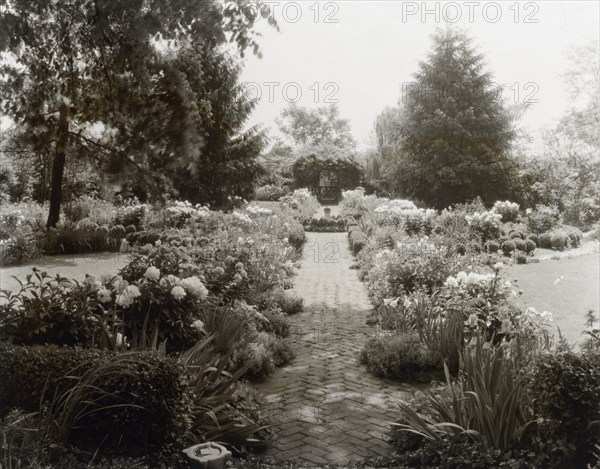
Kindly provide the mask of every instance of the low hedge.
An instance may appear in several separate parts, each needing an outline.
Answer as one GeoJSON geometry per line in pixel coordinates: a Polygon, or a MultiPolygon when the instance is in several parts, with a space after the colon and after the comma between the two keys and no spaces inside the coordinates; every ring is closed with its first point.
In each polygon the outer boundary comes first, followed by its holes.
{"type": "Polygon", "coordinates": [[[74,254],[103,251],[119,251],[122,239],[125,235],[125,228],[119,225],[113,227],[109,230],[106,226],[90,225],[79,227],[66,227],[54,228],[50,230],[41,237],[39,242],[41,251],[49,255],[74,254]]]}
{"type": "Polygon", "coordinates": [[[0,412],[3,417],[11,408],[16,407],[29,411],[39,411],[40,400],[50,400],[55,393],[63,391],[67,388],[56,380],[71,373],[76,369],[81,373],[86,372],[89,368],[103,360],[109,359],[114,355],[104,350],[75,347],[62,347],[54,345],[34,346],[16,346],[4,343],[0,347],[0,412]],[[43,388],[47,386],[46,393],[42,396],[43,388]]]}
{"type": "Polygon", "coordinates": [[[540,428],[548,454],[556,463],[556,467],[587,467],[595,460],[594,451],[595,445],[600,445],[600,351],[578,354],[567,352],[541,355],[534,365],[533,371],[529,376],[528,387],[533,399],[534,412],[538,416],[540,428]]]}
{"type": "Polygon", "coordinates": [[[356,222],[347,222],[347,228],[350,246],[354,254],[357,255],[368,243],[368,238],[365,232],[360,228],[356,222]]]}
{"type": "Polygon", "coordinates": [[[1,409],[4,414],[13,406],[33,411],[40,409],[40,403],[56,407],[56,397],[64,396],[66,391],[81,391],[81,397],[68,407],[81,416],[72,422],[72,428],[60,436],[71,443],[87,448],[125,448],[129,455],[138,448],[141,455],[161,451],[177,444],[191,428],[192,416],[193,389],[186,369],[176,359],[152,352],[134,352],[117,354],[98,350],[49,345],[28,347],[5,345],[0,349],[0,393],[1,409]],[[93,407],[89,407],[89,402],[94,402],[93,407]]]}
{"type": "Polygon", "coordinates": [[[310,232],[344,232],[346,229],[344,218],[334,217],[327,218],[323,217],[319,218],[313,217],[315,218],[306,218],[301,221],[305,231],[310,232]]]}
{"type": "Polygon", "coordinates": [[[423,344],[416,333],[408,333],[382,337],[373,337],[367,341],[361,353],[361,362],[374,374],[388,378],[405,379],[412,381],[430,381],[433,376],[443,378],[443,358],[423,344]]]}

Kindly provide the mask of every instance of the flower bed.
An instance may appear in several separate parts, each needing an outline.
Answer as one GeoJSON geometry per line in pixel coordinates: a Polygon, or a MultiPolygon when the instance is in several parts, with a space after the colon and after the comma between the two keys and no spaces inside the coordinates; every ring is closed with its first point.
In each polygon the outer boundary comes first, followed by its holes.
{"type": "MultiPolygon", "coordinates": [[[[159,460],[168,466],[180,466],[177,457],[181,449],[197,441],[218,440],[239,449],[264,443],[263,418],[258,410],[258,401],[241,379],[261,380],[294,357],[287,339],[291,329],[286,316],[302,309],[302,301],[288,294],[305,239],[302,227],[285,208],[277,212],[252,204],[227,214],[181,202],[168,205],[161,213],[151,213],[145,231],[132,231],[127,235],[131,242],[128,264],[115,276],[87,276],[83,283],[34,270],[17,292],[2,292],[3,303],[0,312],[0,333],[4,342],[13,342],[24,361],[20,368],[32,370],[33,396],[27,403],[13,401],[19,397],[0,384],[0,397],[28,410],[42,401],[48,409],[50,419],[67,419],[57,437],[60,444],[72,444],[85,449],[101,446],[115,452],[119,441],[127,442],[120,429],[129,428],[134,434],[160,427],[167,433],[147,433],[159,460]],[[67,412],[78,412],[90,402],[101,402],[100,408],[109,408],[114,402],[101,397],[115,392],[111,382],[126,391],[115,398],[123,403],[123,412],[98,413],[101,424],[95,434],[85,419],[69,420],[67,412]],[[44,383],[49,371],[51,382],[63,382],[77,392],[71,395],[65,390],[44,394],[38,383],[44,383]],[[180,425],[172,433],[158,418],[169,418],[159,405],[170,403],[180,425]],[[138,364],[152,379],[152,390],[134,380],[138,364]],[[159,401],[150,414],[134,410],[151,404],[155,398],[159,401]],[[97,357],[80,365],[72,354],[97,357]],[[55,368],[37,364],[46,354],[55,368]],[[176,392],[166,385],[179,383],[176,392]],[[72,433],[75,424],[82,428],[72,433]]],[[[2,366],[16,359],[12,350],[0,351],[0,382],[11,383],[18,379],[13,365],[2,366]]],[[[131,452],[129,442],[122,447],[131,452]]],[[[133,217],[136,211],[126,211],[133,217]]]]}
{"type": "MultiPolygon", "coordinates": [[[[580,234],[568,227],[553,225],[548,235],[538,236],[519,218],[517,205],[504,201],[488,211],[479,203],[464,204],[431,215],[432,232],[407,228],[405,213],[416,210],[404,202],[386,203],[363,213],[359,222],[352,225],[358,233],[369,232],[369,242],[357,256],[359,276],[366,284],[371,302],[376,308],[368,321],[376,328],[362,351],[361,360],[369,371],[382,376],[410,382],[442,378],[442,382],[409,403],[400,403],[402,415],[392,433],[399,464],[436,465],[457,457],[458,448],[485,448],[476,456],[461,455],[465,464],[512,464],[516,466],[582,467],[593,460],[594,445],[600,444],[599,435],[587,432],[596,413],[588,409],[584,414],[568,411],[573,417],[569,423],[581,430],[568,433],[559,423],[558,412],[564,389],[568,388],[585,403],[597,399],[597,371],[590,352],[574,354],[555,342],[549,330],[551,314],[519,306],[516,300],[519,293],[513,284],[502,278],[506,262],[526,262],[542,243],[554,243],[554,250],[576,245],[580,234]],[[584,381],[576,385],[570,376],[580,370],[584,381]],[[542,389],[554,389],[560,396],[546,395],[542,389]],[[553,370],[546,376],[542,370],[553,370]]],[[[600,347],[591,332],[588,348],[600,347]]]]}

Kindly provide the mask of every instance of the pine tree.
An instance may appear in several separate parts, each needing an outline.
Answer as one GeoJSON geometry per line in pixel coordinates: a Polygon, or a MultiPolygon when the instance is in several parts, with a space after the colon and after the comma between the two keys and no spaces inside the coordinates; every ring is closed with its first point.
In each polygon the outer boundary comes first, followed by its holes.
{"type": "Polygon", "coordinates": [[[433,38],[433,46],[427,61],[420,63],[420,70],[415,75],[415,82],[407,88],[408,92],[403,96],[403,116],[400,132],[398,158],[388,176],[391,187],[400,195],[424,201],[437,208],[441,208],[480,196],[486,204],[493,203],[496,199],[508,197],[515,173],[515,165],[507,156],[513,134],[509,117],[501,102],[498,90],[494,88],[490,74],[484,71],[483,55],[478,54],[465,34],[451,29],[437,31],[433,38]]]}

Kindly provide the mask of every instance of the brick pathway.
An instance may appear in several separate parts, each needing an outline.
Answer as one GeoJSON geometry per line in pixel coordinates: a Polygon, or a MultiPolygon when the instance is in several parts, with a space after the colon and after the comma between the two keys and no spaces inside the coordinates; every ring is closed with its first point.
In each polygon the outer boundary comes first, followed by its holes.
{"type": "Polygon", "coordinates": [[[258,387],[269,403],[269,410],[274,432],[274,444],[266,455],[279,459],[298,458],[313,465],[344,464],[350,460],[364,457],[390,454],[391,448],[386,441],[390,421],[394,419],[396,407],[394,403],[406,398],[410,392],[407,386],[379,379],[369,374],[359,362],[359,354],[371,330],[365,322],[370,307],[364,286],[350,267],[352,260],[345,233],[307,233],[308,238],[300,271],[295,281],[294,291],[305,299],[305,311],[292,317],[292,340],[298,356],[289,366],[279,369],[272,377],[258,387]]]}

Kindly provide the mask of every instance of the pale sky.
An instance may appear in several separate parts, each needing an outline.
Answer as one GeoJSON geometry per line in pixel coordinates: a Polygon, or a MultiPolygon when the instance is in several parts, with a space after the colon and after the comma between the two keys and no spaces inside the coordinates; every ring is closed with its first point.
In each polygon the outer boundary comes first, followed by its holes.
{"type": "Polygon", "coordinates": [[[431,46],[430,36],[437,26],[444,27],[444,18],[454,22],[459,12],[462,18],[455,24],[466,29],[484,55],[495,82],[514,89],[504,89],[503,96],[511,100],[537,99],[523,119],[522,124],[535,136],[538,129],[552,125],[561,117],[567,106],[568,94],[561,76],[569,65],[564,53],[569,47],[592,39],[598,42],[599,26],[599,1],[485,2],[419,2],[350,0],[330,2],[324,1],[272,2],[273,12],[280,26],[279,34],[260,20],[258,27],[264,36],[260,41],[264,58],[247,57],[242,79],[248,83],[253,96],[262,95],[251,119],[251,124],[261,124],[276,131],[275,117],[296,97],[297,88],[303,92],[298,104],[310,107],[323,104],[328,96],[338,100],[342,116],[350,120],[353,133],[361,148],[368,146],[376,115],[387,106],[396,104],[400,96],[401,84],[412,80],[411,75],[418,70],[418,62],[424,59],[431,46]],[[270,87],[274,94],[270,100],[268,82],[276,82],[270,87]],[[289,84],[284,95],[283,86],[289,84]]]}
{"type": "MultiPolygon", "coordinates": [[[[431,46],[430,36],[437,26],[443,27],[446,19],[467,30],[485,57],[496,83],[505,86],[502,96],[511,101],[538,100],[524,116],[522,124],[535,139],[539,134],[538,129],[554,125],[568,106],[568,94],[561,76],[569,66],[565,53],[573,45],[581,44],[590,39],[599,41],[599,1],[591,1],[409,2],[397,0],[368,1],[360,0],[312,1],[266,0],[279,24],[280,32],[268,26],[265,20],[259,20],[256,28],[264,34],[260,41],[263,58],[248,54],[242,76],[253,96],[262,95],[248,125],[260,124],[278,134],[275,119],[301,90],[302,96],[298,104],[310,107],[337,100],[342,116],[349,119],[354,137],[362,148],[368,147],[372,137],[374,119],[385,107],[395,105],[401,97],[402,83],[409,83],[431,46]]],[[[6,128],[9,121],[1,118],[0,126],[6,128]]]]}

